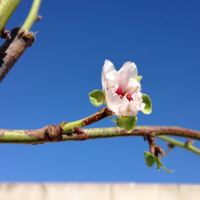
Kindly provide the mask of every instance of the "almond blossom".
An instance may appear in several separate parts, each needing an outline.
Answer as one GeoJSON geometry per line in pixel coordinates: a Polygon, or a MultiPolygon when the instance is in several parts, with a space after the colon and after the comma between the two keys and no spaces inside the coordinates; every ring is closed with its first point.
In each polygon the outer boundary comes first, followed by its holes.
{"type": "Polygon", "coordinates": [[[105,92],[105,96],[106,102],[108,109],[115,113],[116,115],[123,116],[135,116],[137,115],[139,110],[141,111],[144,109],[145,105],[143,102],[140,83],[136,80],[136,78],[138,74],[136,65],[132,62],[125,62],[121,69],[118,71],[115,70],[113,63],[108,60],[105,60],[105,63],[103,67],[102,74],[102,83],[103,91],[105,92]]]}

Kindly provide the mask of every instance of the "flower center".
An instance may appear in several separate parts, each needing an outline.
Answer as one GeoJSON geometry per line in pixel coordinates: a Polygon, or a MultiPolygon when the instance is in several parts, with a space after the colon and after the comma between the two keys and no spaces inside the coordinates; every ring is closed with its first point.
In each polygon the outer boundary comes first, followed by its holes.
{"type": "Polygon", "coordinates": [[[131,94],[126,93],[128,92],[123,92],[122,88],[120,87],[115,91],[116,95],[117,93],[120,98],[120,100],[121,98],[122,100],[125,95],[128,100],[129,101],[133,100],[133,97],[132,99],[131,94]]]}

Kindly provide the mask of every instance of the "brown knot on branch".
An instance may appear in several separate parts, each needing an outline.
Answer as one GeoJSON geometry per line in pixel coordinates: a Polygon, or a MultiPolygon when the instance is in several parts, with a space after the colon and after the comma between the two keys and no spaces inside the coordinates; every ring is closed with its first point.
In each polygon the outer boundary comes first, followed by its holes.
{"type": "Polygon", "coordinates": [[[63,129],[58,125],[59,126],[53,125],[48,125],[43,128],[35,130],[32,130],[26,131],[26,134],[32,137],[35,137],[40,140],[44,142],[53,142],[62,141],[62,139],[63,129]]]}
{"type": "Polygon", "coordinates": [[[155,140],[155,136],[154,138],[153,134],[149,134],[151,135],[146,136],[146,138],[149,144],[150,149],[150,153],[156,156],[157,158],[159,154],[164,155],[165,154],[163,149],[159,146],[158,147],[155,140]]]}
{"type": "Polygon", "coordinates": [[[10,40],[6,40],[0,48],[0,82],[2,81],[9,71],[17,61],[24,52],[28,46],[29,47],[32,46],[35,40],[35,36],[34,33],[28,31],[21,28],[13,28],[11,32],[11,38],[10,40]]]}
{"type": "Polygon", "coordinates": [[[9,33],[11,32],[7,30],[3,30],[0,35],[2,35],[0,37],[4,39],[11,39],[11,37],[9,33]]]}

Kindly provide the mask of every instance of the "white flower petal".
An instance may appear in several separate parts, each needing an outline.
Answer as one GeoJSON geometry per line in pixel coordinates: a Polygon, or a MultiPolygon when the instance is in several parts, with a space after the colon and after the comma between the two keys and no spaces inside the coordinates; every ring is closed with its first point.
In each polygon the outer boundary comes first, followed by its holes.
{"type": "Polygon", "coordinates": [[[129,103],[130,109],[130,115],[128,116],[136,116],[138,114],[138,110],[136,106],[134,101],[130,101],[129,103]]]}
{"type": "Polygon", "coordinates": [[[106,97],[107,107],[112,111],[118,115],[119,115],[119,114],[118,110],[119,112],[120,102],[120,97],[114,92],[109,88],[109,89],[105,91],[106,97]]]}
{"type": "Polygon", "coordinates": [[[127,103],[121,103],[121,105],[119,109],[119,114],[123,116],[136,116],[138,112],[138,110],[137,110],[134,102],[132,101],[131,101],[127,103]]]}
{"type": "Polygon", "coordinates": [[[132,97],[134,102],[137,109],[138,110],[143,110],[144,108],[144,103],[141,102],[143,102],[142,95],[142,94],[138,92],[139,93],[135,93],[130,97],[132,97]]]}
{"type": "Polygon", "coordinates": [[[108,60],[105,60],[105,61],[102,71],[102,84],[103,90],[105,90],[116,85],[115,82],[116,77],[116,73],[117,73],[114,67],[113,63],[108,60]]]}
{"type": "Polygon", "coordinates": [[[135,64],[130,62],[125,62],[121,69],[116,73],[118,73],[117,78],[118,76],[119,86],[123,88],[123,90],[125,90],[130,78],[134,78],[134,80],[137,76],[137,68],[135,64]]]}
{"type": "Polygon", "coordinates": [[[130,78],[127,86],[126,90],[128,94],[138,93],[141,89],[141,85],[140,84],[136,79],[130,78]]]}
{"type": "Polygon", "coordinates": [[[119,115],[125,116],[129,116],[128,113],[129,109],[128,108],[128,104],[130,103],[121,103],[119,109],[118,113],[119,111],[119,115]]]}

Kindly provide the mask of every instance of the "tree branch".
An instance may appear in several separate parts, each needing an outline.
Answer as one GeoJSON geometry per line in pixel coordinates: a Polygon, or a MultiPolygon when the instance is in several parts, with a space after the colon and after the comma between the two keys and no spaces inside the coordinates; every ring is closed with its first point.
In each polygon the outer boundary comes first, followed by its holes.
{"type": "Polygon", "coordinates": [[[36,20],[37,22],[38,17],[37,19],[38,12],[41,2],[41,0],[34,0],[30,11],[28,16],[25,21],[22,27],[22,28],[26,30],[30,30],[31,27],[36,20]]]}
{"type": "Polygon", "coordinates": [[[18,28],[14,28],[13,30],[12,28],[11,35],[12,39],[8,40],[6,40],[0,48],[0,82],[2,81],[9,71],[17,61],[24,52],[28,46],[29,47],[32,46],[35,40],[35,35],[31,32],[27,31],[23,29],[18,28]]]}
{"type": "Polygon", "coordinates": [[[0,0],[0,37],[2,37],[7,39],[9,38],[8,35],[9,32],[5,32],[4,29],[9,19],[21,1],[22,0],[0,0]]]}
{"type": "Polygon", "coordinates": [[[64,132],[62,125],[54,126],[56,125],[49,125],[41,129],[33,130],[12,130],[0,129],[0,143],[5,143],[28,144],[39,144],[48,142],[69,141],[84,140],[102,138],[120,137],[129,136],[140,136],[145,137],[153,135],[162,139],[164,138],[159,136],[166,135],[182,137],[191,138],[198,140],[200,140],[200,132],[188,129],[177,127],[153,126],[140,126],[136,127],[132,132],[128,133],[125,131],[114,127],[110,128],[97,128],[85,129],[77,132],[75,128],[74,131],[70,133],[68,131],[67,136],[64,132]]]}

